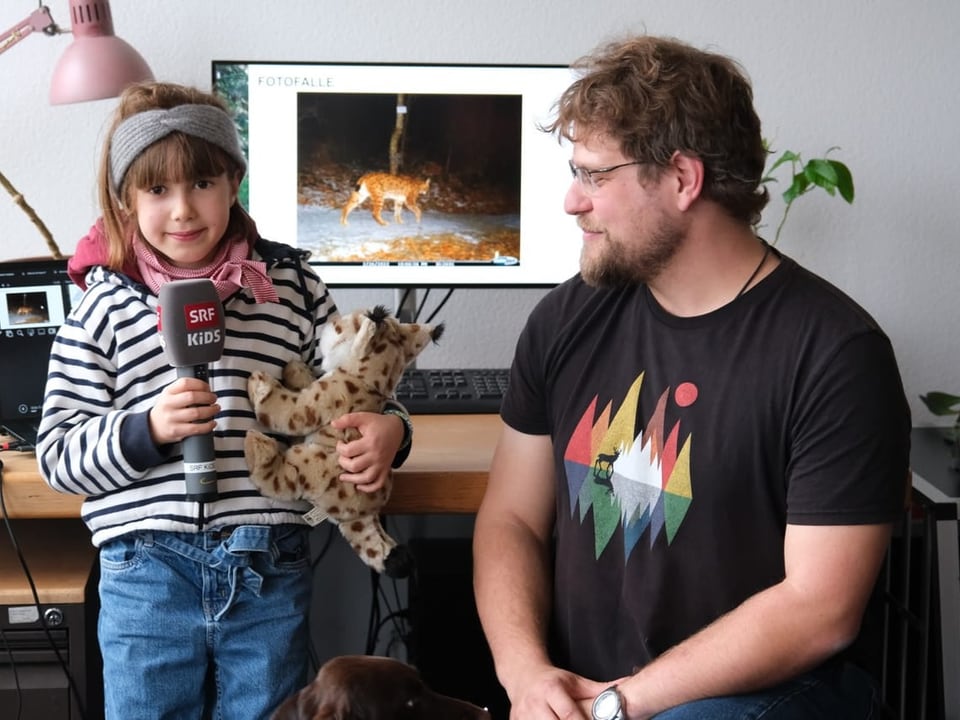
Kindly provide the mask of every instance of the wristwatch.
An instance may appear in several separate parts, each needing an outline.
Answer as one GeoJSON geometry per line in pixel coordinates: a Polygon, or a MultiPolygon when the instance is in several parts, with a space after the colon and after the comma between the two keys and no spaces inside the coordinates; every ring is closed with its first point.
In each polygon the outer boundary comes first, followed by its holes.
{"type": "Polygon", "coordinates": [[[625,720],[622,697],[616,686],[614,685],[600,693],[595,699],[592,706],[592,720],[625,720]]]}

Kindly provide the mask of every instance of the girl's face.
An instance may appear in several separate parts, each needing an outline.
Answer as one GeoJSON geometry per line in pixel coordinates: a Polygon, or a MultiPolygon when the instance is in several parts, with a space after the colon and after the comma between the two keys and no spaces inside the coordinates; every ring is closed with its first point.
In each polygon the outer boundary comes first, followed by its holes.
{"type": "Polygon", "coordinates": [[[147,243],[170,264],[183,268],[199,268],[209,263],[226,231],[230,217],[230,209],[236,200],[239,182],[225,172],[220,175],[188,181],[177,181],[135,190],[135,211],[140,232],[147,243]]]}

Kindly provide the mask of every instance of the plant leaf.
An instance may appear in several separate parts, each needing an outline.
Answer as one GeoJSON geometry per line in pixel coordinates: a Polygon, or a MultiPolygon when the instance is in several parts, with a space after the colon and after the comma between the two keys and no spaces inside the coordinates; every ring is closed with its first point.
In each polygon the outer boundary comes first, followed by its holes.
{"type": "Polygon", "coordinates": [[[812,159],[804,166],[804,173],[812,183],[826,190],[832,194],[838,183],[838,177],[832,162],[824,159],[812,159]]]}
{"type": "Polygon", "coordinates": [[[960,412],[960,396],[950,394],[938,391],[933,391],[919,397],[931,412],[936,415],[952,415],[960,412]]]}
{"type": "Polygon", "coordinates": [[[787,150],[773,163],[766,173],[768,177],[780,166],[788,162],[800,162],[800,156],[793,151],[787,150]]]}
{"type": "Polygon", "coordinates": [[[790,186],[787,190],[783,192],[782,196],[784,200],[788,205],[798,198],[798,197],[807,192],[810,186],[810,181],[803,172],[794,175],[790,186]]]}
{"type": "Polygon", "coordinates": [[[855,192],[852,174],[848,167],[842,162],[833,160],[828,161],[835,171],[837,178],[836,186],[841,196],[849,204],[853,203],[855,192]]]}

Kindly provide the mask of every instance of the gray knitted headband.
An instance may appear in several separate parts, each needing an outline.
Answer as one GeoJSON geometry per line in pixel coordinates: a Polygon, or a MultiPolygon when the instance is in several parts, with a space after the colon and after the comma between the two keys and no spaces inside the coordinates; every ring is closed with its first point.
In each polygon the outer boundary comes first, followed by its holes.
{"type": "Polygon", "coordinates": [[[119,192],[124,178],[131,164],[145,149],[173,132],[179,132],[205,140],[219,147],[239,164],[242,172],[246,170],[246,161],[240,147],[235,124],[228,114],[215,106],[204,104],[186,104],[167,109],[157,109],[144,111],[131,116],[122,121],[113,133],[110,154],[111,178],[115,191],[119,192]]]}

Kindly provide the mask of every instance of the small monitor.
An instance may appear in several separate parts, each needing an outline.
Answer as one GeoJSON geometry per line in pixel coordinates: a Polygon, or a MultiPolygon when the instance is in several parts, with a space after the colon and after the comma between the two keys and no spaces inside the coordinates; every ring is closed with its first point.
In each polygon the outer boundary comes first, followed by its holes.
{"type": "Polygon", "coordinates": [[[14,260],[0,263],[0,427],[31,444],[35,438],[35,428],[40,418],[47,376],[50,351],[55,336],[81,291],[68,278],[66,260],[42,259],[38,260],[14,260]]]}
{"type": "Polygon", "coordinates": [[[309,250],[322,280],[334,287],[536,287],[556,285],[578,272],[580,237],[575,221],[563,212],[563,198],[570,184],[569,148],[539,127],[551,118],[556,100],[574,78],[571,69],[561,66],[303,63],[282,63],[215,60],[212,64],[213,88],[232,108],[250,164],[240,196],[264,237],[309,250]]]}

